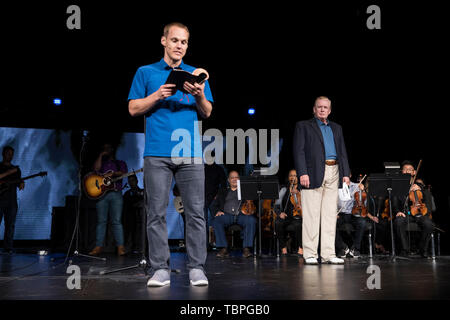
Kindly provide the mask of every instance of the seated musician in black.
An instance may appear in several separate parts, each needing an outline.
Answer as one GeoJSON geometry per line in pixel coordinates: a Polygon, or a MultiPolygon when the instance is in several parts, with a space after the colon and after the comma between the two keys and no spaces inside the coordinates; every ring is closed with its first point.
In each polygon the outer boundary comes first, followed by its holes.
{"type": "Polygon", "coordinates": [[[275,204],[275,211],[277,215],[275,222],[275,230],[280,246],[282,255],[285,256],[288,254],[287,245],[288,228],[293,231],[293,239],[296,250],[297,250],[295,254],[301,256],[303,255],[302,242],[302,227],[301,204],[301,200],[300,191],[298,185],[298,178],[296,170],[289,170],[288,180],[288,184],[280,189],[279,199],[275,204]]]}
{"type": "MultiPolygon", "coordinates": [[[[411,214],[411,207],[412,203],[409,199],[409,193],[408,196],[408,200],[404,199],[400,199],[397,197],[393,197],[393,215],[395,211],[395,218],[394,223],[397,236],[400,241],[400,246],[401,248],[400,255],[407,255],[410,251],[407,227],[409,222],[416,222],[421,231],[420,232],[420,239],[418,245],[418,254],[422,257],[426,258],[428,255],[427,251],[429,242],[434,226],[431,217],[432,208],[430,207],[431,199],[430,193],[425,190],[424,186],[416,182],[410,187],[410,192],[419,191],[421,192],[423,196],[424,210],[414,216],[411,214]],[[423,214],[423,213],[426,209],[427,213],[423,214]]],[[[403,174],[409,174],[414,177],[417,173],[413,164],[409,161],[403,161],[401,168],[403,174]]]]}
{"type": "Polygon", "coordinates": [[[144,218],[143,189],[139,188],[138,183],[138,179],[135,174],[128,177],[128,183],[130,187],[130,190],[126,191],[123,196],[123,210],[122,221],[124,233],[124,238],[125,246],[129,248],[131,252],[140,253],[146,248],[142,248],[141,240],[142,240],[142,231],[142,223],[144,223],[144,218]]]}
{"type": "Polygon", "coordinates": [[[239,178],[239,175],[237,171],[230,171],[228,178],[229,187],[220,189],[214,202],[211,207],[215,217],[213,222],[217,248],[222,248],[217,255],[218,257],[222,258],[229,255],[227,249],[228,244],[226,239],[225,228],[233,224],[239,224],[243,229],[243,257],[246,258],[252,256],[251,249],[253,245],[256,229],[256,219],[254,215],[247,215],[242,212],[243,208],[247,203],[246,199],[238,200],[237,189],[237,182],[239,178]]]}

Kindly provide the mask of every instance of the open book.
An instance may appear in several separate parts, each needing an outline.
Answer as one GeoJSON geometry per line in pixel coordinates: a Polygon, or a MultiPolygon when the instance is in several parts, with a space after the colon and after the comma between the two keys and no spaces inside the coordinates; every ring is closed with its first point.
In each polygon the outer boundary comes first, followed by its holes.
{"type": "Polygon", "coordinates": [[[174,69],[173,68],[166,81],[165,84],[176,84],[176,89],[181,91],[187,93],[183,88],[184,81],[186,81],[192,84],[197,83],[201,84],[206,81],[209,77],[208,72],[204,69],[198,68],[191,73],[187,71],[179,69],[174,69]]]}

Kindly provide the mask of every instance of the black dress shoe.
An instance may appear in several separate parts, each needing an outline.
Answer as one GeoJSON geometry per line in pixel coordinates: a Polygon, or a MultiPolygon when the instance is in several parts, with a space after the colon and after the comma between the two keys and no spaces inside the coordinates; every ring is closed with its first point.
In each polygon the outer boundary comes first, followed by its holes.
{"type": "Polygon", "coordinates": [[[222,248],[217,254],[216,256],[220,258],[224,258],[229,256],[229,254],[226,248],[222,248]]]}
{"type": "Polygon", "coordinates": [[[399,256],[406,257],[408,256],[408,252],[404,250],[400,250],[402,251],[399,253],[399,256]]]}
{"type": "Polygon", "coordinates": [[[428,254],[427,253],[423,251],[419,251],[418,253],[421,258],[428,258],[428,254]]]}
{"type": "Polygon", "coordinates": [[[251,250],[250,252],[249,248],[244,248],[243,251],[243,255],[241,255],[245,258],[251,257],[252,255],[251,250]]]}

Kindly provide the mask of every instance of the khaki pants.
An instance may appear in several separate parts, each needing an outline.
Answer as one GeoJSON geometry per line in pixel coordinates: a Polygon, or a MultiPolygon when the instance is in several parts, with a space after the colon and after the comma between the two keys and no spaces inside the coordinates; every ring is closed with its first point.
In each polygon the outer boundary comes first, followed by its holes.
{"type": "Polygon", "coordinates": [[[301,189],[301,198],[303,213],[302,242],[304,254],[303,255],[305,259],[313,257],[318,259],[318,253],[319,231],[321,238],[321,258],[326,261],[336,256],[335,249],[335,239],[337,215],[338,190],[339,182],[339,172],[338,165],[329,166],[325,164],[325,171],[324,180],[321,187],[309,190],[301,189]]]}

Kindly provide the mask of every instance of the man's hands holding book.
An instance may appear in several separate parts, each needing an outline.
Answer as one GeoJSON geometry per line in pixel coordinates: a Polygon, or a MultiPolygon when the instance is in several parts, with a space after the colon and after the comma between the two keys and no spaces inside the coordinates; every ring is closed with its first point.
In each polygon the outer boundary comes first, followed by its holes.
{"type": "MultiPolygon", "coordinates": [[[[204,94],[204,89],[205,85],[204,83],[200,84],[196,83],[192,84],[186,81],[185,81],[183,85],[183,89],[196,98],[198,97],[202,97],[204,94]]],[[[163,84],[159,89],[159,100],[163,100],[173,95],[177,92],[176,85],[174,84],[163,84]]]]}
{"type": "Polygon", "coordinates": [[[158,91],[159,99],[159,100],[163,100],[175,94],[177,90],[175,84],[165,84],[161,86],[158,91]]]}
{"type": "Polygon", "coordinates": [[[199,97],[203,96],[205,84],[204,83],[200,84],[195,82],[195,83],[192,84],[186,81],[183,85],[183,89],[196,98],[199,97]]]}

